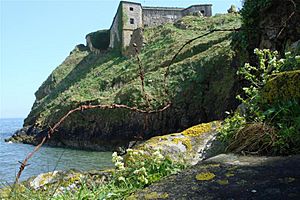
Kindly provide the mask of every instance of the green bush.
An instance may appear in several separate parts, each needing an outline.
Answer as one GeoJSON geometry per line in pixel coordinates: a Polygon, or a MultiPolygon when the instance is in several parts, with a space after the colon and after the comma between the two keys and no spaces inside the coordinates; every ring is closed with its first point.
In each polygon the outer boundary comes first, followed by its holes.
{"type": "MultiPolygon", "coordinates": [[[[278,75],[282,75],[279,72],[291,69],[296,69],[299,64],[299,56],[291,56],[288,52],[286,59],[278,59],[278,53],[266,49],[262,50],[255,49],[255,54],[258,56],[259,62],[258,66],[252,66],[247,63],[237,73],[249,82],[249,86],[243,88],[246,98],[242,98],[240,94],[237,97],[242,103],[244,110],[239,110],[230,117],[225,120],[223,126],[220,131],[222,140],[229,143],[229,149],[233,151],[237,149],[240,151],[254,151],[258,153],[285,154],[296,153],[300,153],[300,111],[299,96],[295,95],[288,98],[282,97],[271,102],[266,102],[262,91],[266,85],[278,75]],[[254,145],[249,144],[250,140],[254,145]]],[[[299,81],[296,81],[294,87],[298,89],[299,81]]],[[[299,71],[292,71],[296,74],[299,71]]],[[[290,80],[284,80],[287,82],[290,80]]]]}
{"type": "Polygon", "coordinates": [[[98,197],[102,197],[114,199],[121,199],[135,191],[161,179],[161,178],[178,172],[185,167],[182,165],[173,163],[170,159],[165,157],[158,151],[150,155],[145,153],[143,150],[137,150],[127,149],[126,162],[125,164],[122,157],[118,156],[116,152],[113,155],[112,161],[115,163],[116,169],[113,179],[110,183],[102,188],[102,194],[98,197]],[[113,187],[113,190],[109,189],[113,187]]]}
{"type": "Polygon", "coordinates": [[[125,164],[122,157],[117,155],[117,152],[113,153],[112,160],[116,168],[111,181],[106,184],[97,187],[90,184],[89,186],[83,182],[80,188],[75,191],[67,191],[63,194],[58,195],[53,199],[123,199],[131,194],[137,190],[143,188],[148,185],[159,180],[163,177],[172,174],[176,173],[183,169],[185,166],[173,163],[171,160],[165,157],[158,151],[150,155],[141,150],[137,150],[127,149],[126,160],[125,164]]]}

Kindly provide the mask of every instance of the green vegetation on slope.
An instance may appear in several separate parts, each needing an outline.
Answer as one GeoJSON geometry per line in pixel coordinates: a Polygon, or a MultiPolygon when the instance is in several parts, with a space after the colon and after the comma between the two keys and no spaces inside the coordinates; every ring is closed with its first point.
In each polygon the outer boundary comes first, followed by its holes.
{"type": "MultiPolygon", "coordinates": [[[[153,28],[146,29],[144,33],[146,44],[140,56],[145,70],[145,88],[151,99],[151,105],[153,109],[162,107],[169,98],[174,102],[179,104],[188,101],[192,104],[196,102],[206,103],[217,98],[226,99],[233,84],[234,69],[230,67],[234,54],[230,47],[231,39],[231,32],[225,32],[213,33],[184,48],[171,67],[170,74],[168,78],[169,84],[170,96],[165,98],[163,88],[163,74],[168,63],[179,48],[188,40],[215,28],[224,29],[240,27],[240,17],[235,14],[229,14],[206,18],[187,16],[175,24],[169,24],[153,28]],[[204,94],[212,99],[202,97],[207,86],[207,80],[211,80],[210,90],[204,94]],[[190,99],[191,95],[195,98],[190,99]]],[[[54,122],[70,109],[83,103],[102,104],[119,103],[142,108],[146,105],[142,97],[138,72],[138,64],[135,57],[126,59],[115,52],[110,52],[99,56],[83,51],[73,51],[69,57],[54,71],[43,85],[37,92],[37,99],[28,117],[25,121],[25,125],[36,123],[43,127],[54,122]],[[50,88],[49,92],[45,92],[46,88],[50,88]]],[[[220,112],[221,105],[211,105],[212,109],[220,112]]]]}
{"type": "Polygon", "coordinates": [[[236,152],[241,152],[261,154],[296,154],[300,152],[300,90],[300,55],[291,56],[291,52],[286,54],[287,59],[278,59],[278,51],[273,52],[267,49],[263,50],[255,49],[255,54],[259,57],[259,62],[258,66],[252,66],[248,63],[237,72],[244,77],[249,82],[249,86],[243,88],[246,96],[245,99],[238,95],[237,98],[241,100],[242,105],[232,116],[227,118],[221,130],[222,138],[229,143],[228,150],[236,152]],[[292,60],[294,63],[289,62],[292,60]],[[292,69],[289,71],[285,70],[292,69]]]}

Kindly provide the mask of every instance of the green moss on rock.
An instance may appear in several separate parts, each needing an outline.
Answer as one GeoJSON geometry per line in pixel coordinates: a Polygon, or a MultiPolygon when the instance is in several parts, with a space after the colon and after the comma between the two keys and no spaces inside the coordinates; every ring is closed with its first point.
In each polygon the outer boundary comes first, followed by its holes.
{"type": "Polygon", "coordinates": [[[295,70],[293,71],[283,72],[276,75],[275,77],[268,81],[262,91],[262,101],[265,103],[273,103],[278,100],[282,101],[286,100],[290,100],[294,98],[300,98],[300,70],[295,70]]]}

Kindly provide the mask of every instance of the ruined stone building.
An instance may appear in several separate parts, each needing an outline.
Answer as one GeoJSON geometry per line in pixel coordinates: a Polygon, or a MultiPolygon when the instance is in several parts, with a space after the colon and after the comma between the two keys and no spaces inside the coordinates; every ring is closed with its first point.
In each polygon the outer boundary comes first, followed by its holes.
{"type": "MultiPolygon", "coordinates": [[[[132,42],[133,44],[132,38],[136,38],[133,40],[142,40],[141,35],[142,28],[147,27],[152,27],[171,22],[174,22],[185,16],[189,15],[208,16],[212,16],[212,5],[208,4],[192,5],[187,8],[161,7],[149,7],[143,6],[139,3],[125,1],[121,1],[118,8],[117,13],[116,13],[111,26],[109,30],[106,30],[108,34],[107,39],[109,36],[109,43],[107,42],[109,48],[116,49],[114,48],[120,49],[123,53],[132,42]]],[[[87,45],[93,49],[91,34],[86,36],[87,40],[87,45]]],[[[103,35],[103,30],[101,34],[101,38],[103,35]]]]}

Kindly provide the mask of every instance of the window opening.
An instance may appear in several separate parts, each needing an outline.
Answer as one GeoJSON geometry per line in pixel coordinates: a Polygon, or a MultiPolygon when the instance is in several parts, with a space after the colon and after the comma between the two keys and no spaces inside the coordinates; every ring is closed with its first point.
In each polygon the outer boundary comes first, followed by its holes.
{"type": "Polygon", "coordinates": [[[130,24],[134,24],[134,19],[132,18],[130,18],[130,24]]]}

